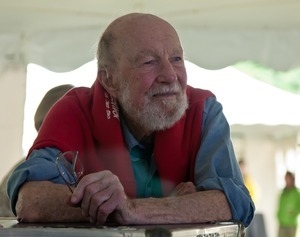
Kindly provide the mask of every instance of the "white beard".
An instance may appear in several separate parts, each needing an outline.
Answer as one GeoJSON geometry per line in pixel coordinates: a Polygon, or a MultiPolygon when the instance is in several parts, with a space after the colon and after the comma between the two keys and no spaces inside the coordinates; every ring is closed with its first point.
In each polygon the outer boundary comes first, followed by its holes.
{"type": "Polygon", "coordinates": [[[118,101],[124,114],[129,121],[134,123],[138,127],[151,132],[163,130],[167,129],[171,127],[183,116],[185,112],[188,107],[188,102],[187,98],[186,93],[182,93],[176,100],[171,101],[167,99],[165,100],[159,99],[155,101],[153,98],[153,94],[174,91],[178,92],[182,89],[179,83],[175,84],[171,89],[170,86],[164,86],[159,88],[155,90],[150,90],[147,94],[145,100],[143,104],[133,104],[130,96],[130,92],[128,84],[123,79],[123,92],[121,96],[118,101]]]}

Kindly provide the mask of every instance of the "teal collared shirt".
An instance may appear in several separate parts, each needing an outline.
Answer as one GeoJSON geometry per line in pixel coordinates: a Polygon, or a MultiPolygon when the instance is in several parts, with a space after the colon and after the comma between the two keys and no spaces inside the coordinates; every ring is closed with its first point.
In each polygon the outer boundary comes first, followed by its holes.
{"type": "Polygon", "coordinates": [[[123,133],[126,143],[127,147],[129,151],[135,178],[139,182],[136,182],[137,197],[163,197],[161,184],[156,166],[152,147],[147,147],[147,145],[138,142],[130,132],[128,128],[121,118],[121,124],[123,133]]]}

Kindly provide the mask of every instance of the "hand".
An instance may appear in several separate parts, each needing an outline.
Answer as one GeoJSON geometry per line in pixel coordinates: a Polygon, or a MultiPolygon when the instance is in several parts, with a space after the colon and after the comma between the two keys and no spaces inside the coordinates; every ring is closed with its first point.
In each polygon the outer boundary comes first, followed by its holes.
{"type": "Polygon", "coordinates": [[[127,202],[127,197],[124,191],[124,189],[117,176],[110,172],[106,170],[95,173],[89,174],[83,177],[80,181],[78,185],[75,189],[70,199],[71,205],[80,205],[81,208],[84,214],[90,218],[90,222],[98,224],[103,224],[107,219],[109,215],[113,213],[117,213],[118,219],[122,219],[123,210],[126,210],[127,202]]]}
{"type": "Polygon", "coordinates": [[[193,193],[197,192],[196,189],[195,185],[191,182],[184,182],[180,183],[175,187],[170,196],[179,196],[193,193]]]}

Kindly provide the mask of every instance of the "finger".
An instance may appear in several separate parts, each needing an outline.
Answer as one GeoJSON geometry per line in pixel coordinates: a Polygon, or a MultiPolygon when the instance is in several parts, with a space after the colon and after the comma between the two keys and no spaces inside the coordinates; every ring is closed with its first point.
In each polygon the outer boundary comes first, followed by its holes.
{"type": "Polygon", "coordinates": [[[91,202],[89,215],[94,223],[98,224],[99,225],[104,223],[111,212],[115,209],[115,205],[110,205],[114,203],[114,202],[111,198],[112,193],[110,189],[106,189],[100,193],[95,194],[92,201],[91,202]]]}
{"type": "Polygon", "coordinates": [[[118,206],[123,206],[122,203],[124,203],[126,199],[126,195],[121,192],[113,192],[111,196],[104,202],[99,207],[97,210],[97,214],[95,222],[98,225],[100,225],[106,222],[108,217],[113,213],[116,211],[117,211],[120,213],[120,217],[122,214],[120,210],[118,210],[118,206]]]}
{"type": "Polygon", "coordinates": [[[116,176],[112,174],[111,175],[107,175],[104,179],[92,185],[89,185],[86,189],[86,194],[83,199],[85,202],[85,198],[90,201],[84,204],[89,205],[89,207],[85,206],[82,208],[87,208],[89,209],[88,213],[92,218],[96,219],[97,217],[97,211],[99,207],[100,206],[109,199],[110,199],[113,194],[116,193],[121,192],[119,191],[124,192],[123,186],[121,184],[117,176],[116,176]]]}
{"type": "Polygon", "coordinates": [[[184,195],[196,192],[196,188],[195,185],[191,182],[186,182],[184,183],[185,182],[178,184],[173,191],[171,195],[172,196],[177,196],[184,195]]]}
{"type": "Polygon", "coordinates": [[[75,204],[71,202],[71,194],[68,198],[67,197],[65,201],[67,205],[74,207],[80,207],[80,204],[82,203],[79,203],[75,204]]]}
{"type": "Polygon", "coordinates": [[[88,213],[91,218],[91,221],[95,223],[100,224],[104,223],[108,217],[117,207],[122,205],[120,204],[125,202],[123,201],[127,199],[124,189],[119,180],[116,176],[113,175],[108,178],[109,182],[105,182],[107,186],[100,191],[94,194],[91,198],[90,202],[89,211],[88,213]]]}
{"type": "Polygon", "coordinates": [[[101,179],[97,180],[93,183],[89,183],[85,188],[81,203],[81,207],[84,213],[84,214],[89,215],[93,218],[97,217],[96,216],[96,211],[98,208],[97,204],[99,205],[107,199],[111,195],[112,191],[108,192],[111,189],[105,190],[109,187],[118,187],[118,185],[120,185],[119,179],[114,175],[110,172],[109,171],[107,172],[103,172],[102,175],[101,179]],[[96,199],[99,197],[99,200],[96,199]],[[91,206],[92,203],[92,208],[91,206]]]}
{"type": "Polygon", "coordinates": [[[97,181],[97,180],[101,180],[104,176],[105,175],[105,171],[102,171],[100,172],[89,174],[83,177],[79,182],[77,186],[74,190],[70,200],[72,204],[76,205],[77,204],[81,201],[84,195],[85,189],[88,185],[97,181]]]}
{"type": "Polygon", "coordinates": [[[101,181],[102,180],[89,184],[85,189],[85,191],[82,199],[81,206],[81,207],[85,214],[90,216],[93,219],[95,219],[96,214],[98,206],[96,205],[100,205],[105,201],[106,201],[109,196],[105,191],[107,188],[107,184],[105,180],[101,181]]]}

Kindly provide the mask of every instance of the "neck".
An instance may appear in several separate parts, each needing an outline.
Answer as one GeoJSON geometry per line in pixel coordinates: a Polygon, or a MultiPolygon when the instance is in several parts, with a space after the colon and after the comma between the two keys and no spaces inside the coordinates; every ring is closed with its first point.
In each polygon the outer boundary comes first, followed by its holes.
{"type": "Polygon", "coordinates": [[[143,144],[147,146],[151,146],[153,143],[154,138],[154,134],[152,132],[152,134],[148,136],[144,136],[141,140],[138,140],[143,144]]]}
{"type": "Polygon", "coordinates": [[[153,134],[153,132],[152,131],[148,131],[144,128],[143,127],[138,125],[124,114],[125,113],[122,113],[122,117],[124,120],[126,124],[126,125],[131,133],[135,138],[138,141],[144,143],[144,142],[147,143],[152,140],[153,134]]]}
{"type": "Polygon", "coordinates": [[[128,128],[133,135],[137,140],[138,141],[144,143],[144,142],[147,143],[153,139],[153,132],[147,132],[146,130],[139,126],[135,126],[131,123],[127,123],[126,119],[125,121],[126,123],[128,128]]]}

